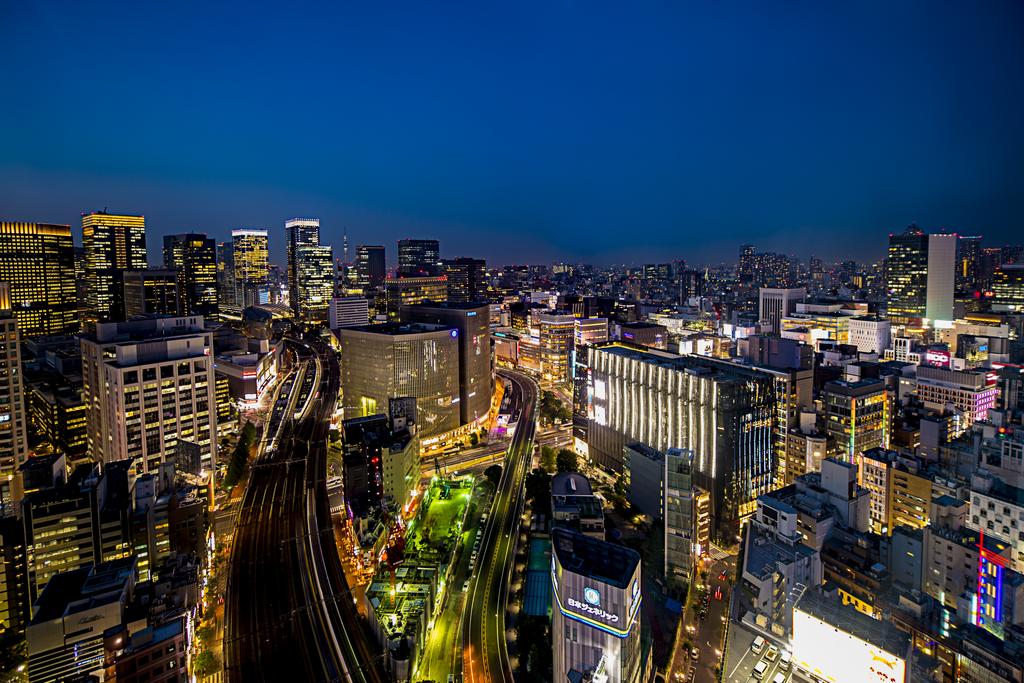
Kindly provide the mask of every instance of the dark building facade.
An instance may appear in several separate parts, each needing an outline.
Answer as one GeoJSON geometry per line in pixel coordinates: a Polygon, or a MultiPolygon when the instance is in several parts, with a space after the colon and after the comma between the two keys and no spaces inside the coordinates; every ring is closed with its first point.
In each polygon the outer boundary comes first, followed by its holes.
{"type": "Polygon", "coordinates": [[[434,277],[441,274],[441,265],[439,247],[439,241],[430,239],[404,239],[398,241],[398,277],[434,277]]]}
{"type": "Polygon", "coordinates": [[[216,319],[218,312],[218,276],[217,249],[215,240],[201,233],[184,233],[164,236],[163,245],[164,267],[176,272],[183,301],[183,315],[203,315],[205,319],[212,321],[216,319]]]}

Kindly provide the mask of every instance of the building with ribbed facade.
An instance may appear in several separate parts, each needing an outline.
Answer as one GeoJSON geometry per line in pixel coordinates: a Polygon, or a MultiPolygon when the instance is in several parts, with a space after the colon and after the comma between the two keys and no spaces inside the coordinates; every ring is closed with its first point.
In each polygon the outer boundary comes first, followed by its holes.
{"type": "Polygon", "coordinates": [[[460,425],[459,332],[455,327],[415,323],[390,323],[386,324],[341,328],[336,331],[340,346],[344,418],[348,419],[385,413],[391,398],[412,397],[417,400],[417,412],[420,437],[428,437],[454,429],[460,425]]]}
{"type": "Polygon", "coordinates": [[[591,409],[587,446],[589,457],[602,467],[621,472],[623,447],[630,441],[639,441],[663,452],[670,448],[684,448],[694,452],[693,483],[710,493],[712,513],[712,534],[720,538],[735,539],[741,520],[754,512],[757,497],[773,490],[778,466],[774,447],[777,392],[775,381],[770,372],[715,359],[644,350],[615,343],[589,347],[591,409]]]}
{"type": "Polygon", "coordinates": [[[234,288],[233,310],[238,314],[247,307],[269,302],[268,232],[264,229],[238,229],[232,231],[231,257],[232,277],[234,288]]]}

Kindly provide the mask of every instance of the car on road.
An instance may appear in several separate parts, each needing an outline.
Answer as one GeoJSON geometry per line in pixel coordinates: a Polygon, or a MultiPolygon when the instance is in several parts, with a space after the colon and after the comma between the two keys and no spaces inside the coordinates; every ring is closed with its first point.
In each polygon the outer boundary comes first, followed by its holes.
{"type": "Polygon", "coordinates": [[[786,675],[780,672],[773,677],[772,683],[786,683],[786,675]]]}
{"type": "Polygon", "coordinates": [[[463,584],[462,591],[464,592],[468,591],[469,586],[470,584],[470,580],[466,579],[463,584]]]}
{"type": "Polygon", "coordinates": [[[768,663],[763,660],[759,660],[755,666],[753,671],[754,675],[757,679],[763,679],[765,675],[768,668],[768,663]]]}
{"type": "Polygon", "coordinates": [[[755,653],[760,653],[764,648],[766,640],[761,636],[757,636],[754,640],[751,645],[751,650],[755,653]]]}
{"type": "Polygon", "coordinates": [[[696,647],[692,647],[690,654],[691,658],[691,659],[696,660],[699,658],[699,649],[696,647]]]}
{"type": "Polygon", "coordinates": [[[715,599],[718,600],[722,600],[722,595],[723,595],[721,586],[719,586],[716,590],[715,595],[715,599]]]}
{"type": "Polygon", "coordinates": [[[718,578],[722,581],[726,581],[728,577],[727,571],[723,570],[720,574],[718,578]]]}
{"type": "Polygon", "coordinates": [[[773,662],[778,658],[779,654],[779,648],[773,644],[769,646],[769,647],[767,652],[765,656],[768,661],[773,662]]]}
{"type": "Polygon", "coordinates": [[[792,656],[790,650],[782,650],[780,654],[780,661],[779,665],[781,670],[788,671],[790,667],[791,661],[792,656]]]}

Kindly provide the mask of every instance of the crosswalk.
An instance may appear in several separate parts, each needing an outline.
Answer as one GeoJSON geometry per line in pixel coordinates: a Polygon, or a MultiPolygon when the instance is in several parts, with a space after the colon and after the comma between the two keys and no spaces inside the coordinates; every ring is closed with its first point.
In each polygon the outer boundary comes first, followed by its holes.
{"type": "Polygon", "coordinates": [[[220,670],[200,679],[201,683],[224,683],[225,680],[224,671],[220,670]]]}

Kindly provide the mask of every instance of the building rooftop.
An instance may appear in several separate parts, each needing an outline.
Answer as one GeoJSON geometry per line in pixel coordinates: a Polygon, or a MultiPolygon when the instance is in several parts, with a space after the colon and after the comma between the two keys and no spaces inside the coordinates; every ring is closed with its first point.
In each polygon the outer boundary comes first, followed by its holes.
{"type": "Polygon", "coordinates": [[[135,558],[131,557],[112,561],[57,574],[50,579],[34,606],[35,615],[32,620],[33,624],[49,621],[67,614],[75,613],[120,600],[123,592],[132,580],[135,572],[135,558]]]}
{"type": "Polygon", "coordinates": [[[353,326],[339,329],[338,335],[342,336],[352,333],[374,334],[384,336],[399,336],[432,333],[448,331],[453,337],[457,335],[457,330],[448,326],[422,323],[406,323],[394,322],[388,323],[353,326]]]}
{"type": "Polygon", "coordinates": [[[754,531],[747,548],[748,553],[743,570],[763,580],[771,576],[780,564],[784,565],[792,563],[814,555],[815,550],[800,543],[792,545],[780,543],[766,534],[754,531]]]}
{"type": "Polygon", "coordinates": [[[552,496],[588,496],[593,495],[592,488],[588,479],[584,475],[574,472],[564,472],[554,475],[551,481],[551,492],[552,496]]]}
{"type": "Polygon", "coordinates": [[[809,589],[801,597],[794,608],[837,628],[875,646],[880,649],[903,658],[909,655],[910,638],[889,622],[877,620],[859,611],[853,605],[844,605],[838,597],[828,596],[821,590],[809,589]]]}
{"type": "Polygon", "coordinates": [[[490,304],[486,301],[464,302],[440,302],[430,300],[419,303],[403,306],[403,308],[426,309],[439,309],[463,311],[473,311],[482,308],[489,308],[490,304]]]}
{"type": "Polygon", "coordinates": [[[638,568],[641,558],[637,552],[623,546],[616,545],[561,528],[554,528],[551,534],[552,548],[562,568],[621,589],[625,589],[638,568]]]}

